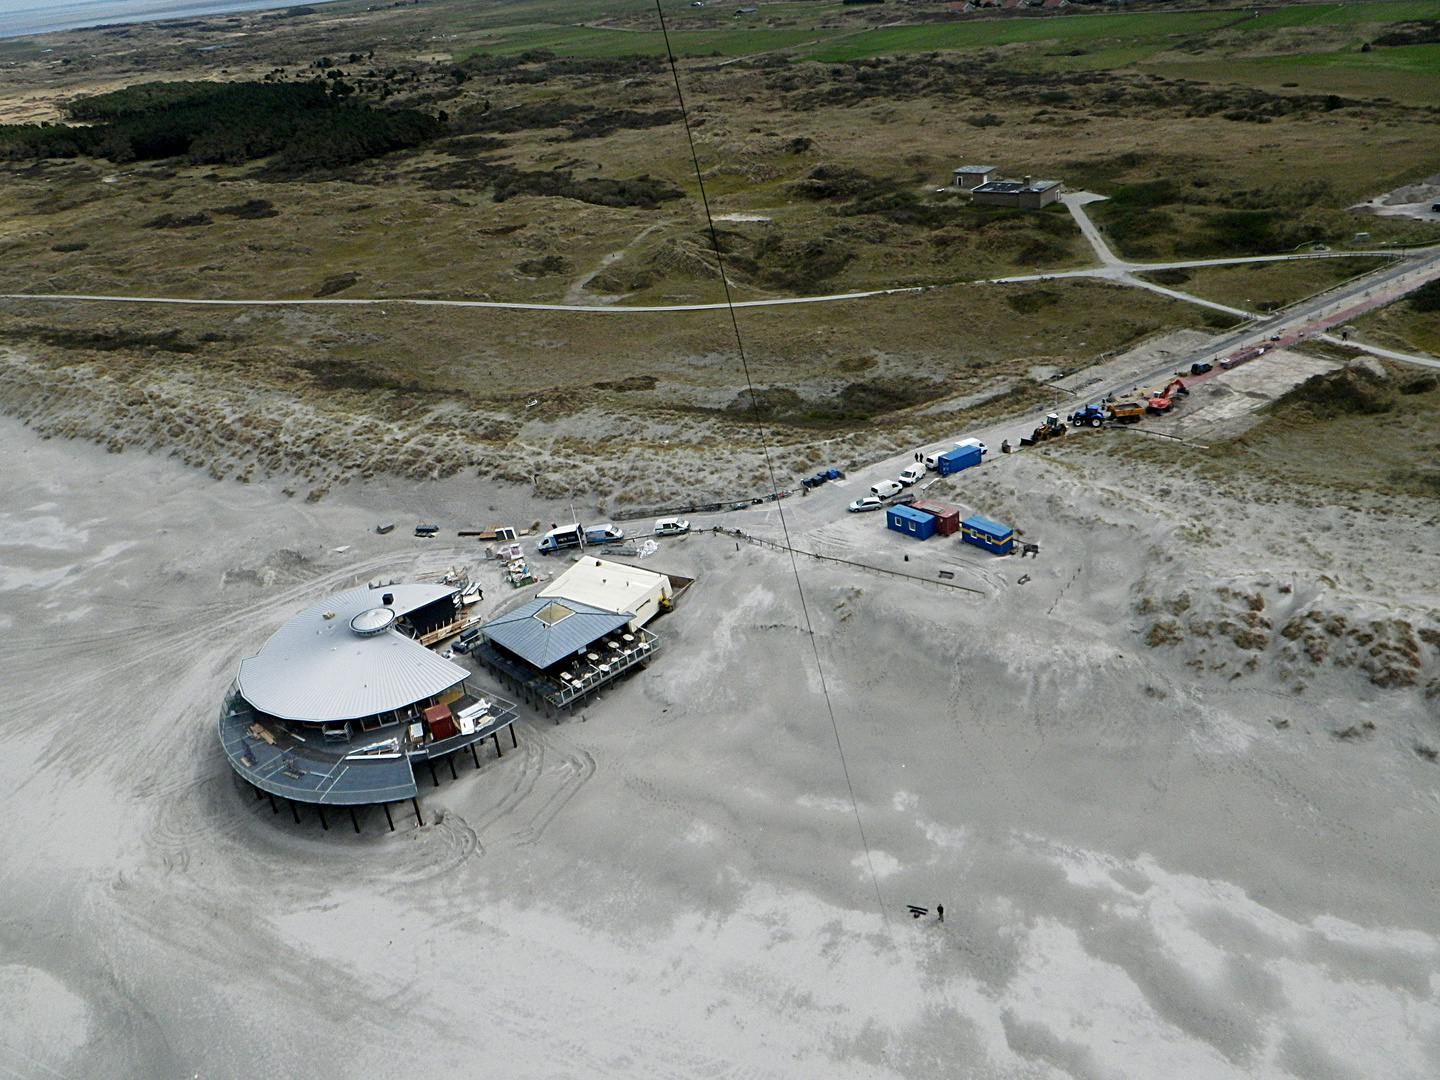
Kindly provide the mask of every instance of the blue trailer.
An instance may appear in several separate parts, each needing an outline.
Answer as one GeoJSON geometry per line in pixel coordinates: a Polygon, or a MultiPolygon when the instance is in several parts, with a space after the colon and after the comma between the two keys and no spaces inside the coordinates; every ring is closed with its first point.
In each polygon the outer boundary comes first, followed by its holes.
{"type": "Polygon", "coordinates": [[[982,458],[982,453],[979,447],[971,445],[956,448],[936,457],[936,471],[941,476],[947,476],[980,463],[982,458]]]}
{"type": "Polygon", "coordinates": [[[924,541],[934,535],[937,527],[937,519],[935,515],[921,511],[903,504],[887,508],[887,528],[924,541]]]}
{"type": "Polygon", "coordinates": [[[962,521],[960,531],[962,540],[998,554],[1007,554],[1014,548],[1014,531],[1011,527],[998,523],[979,515],[974,515],[962,521]]]}

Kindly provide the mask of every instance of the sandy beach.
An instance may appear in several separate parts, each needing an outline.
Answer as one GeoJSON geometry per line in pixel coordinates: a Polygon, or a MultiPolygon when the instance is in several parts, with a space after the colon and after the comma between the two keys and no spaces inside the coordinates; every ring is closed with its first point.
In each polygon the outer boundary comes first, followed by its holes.
{"type": "MultiPolygon", "coordinates": [[[[523,491],[473,480],[349,485],[316,505],[283,495],[280,485],[216,481],[173,460],[36,437],[11,420],[0,426],[1,777],[10,824],[0,848],[0,1065],[23,1077],[714,1076],[779,1077],[1429,1077],[1440,1059],[1440,924],[1433,901],[1438,843],[1432,645],[1425,645],[1414,684],[1379,688],[1358,667],[1287,658],[1284,633],[1243,649],[1214,628],[1257,595],[1276,630],[1310,609],[1433,626],[1434,592],[1402,588],[1375,558],[1415,522],[1336,506],[1305,517],[1201,487],[1156,500],[1080,439],[1061,456],[1024,455],[976,471],[964,494],[1041,540],[1041,558],[997,560],[974,549],[935,549],[934,564],[967,567],[982,596],[801,558],[799,571],[836,720],[832,728],[787,555],[706,532],[666,544],[650,563],[698,579],[679,608],[655,624],[667,647],[657,661],[559,724],[525,713],[516,750],[422,789],[427,825],[363,814],[363,833],[274,813],[233,778],[215,737],[216,708],[239,662],[300,606],[356,582],[480,562],[454,526],[551,516],[523,491]],[[1154,613],[1184,592],[1190,631],[1153,646],[1154,613]],[[1195,543],[1186,531],[1225,512],[1244,522],[1225,547],[1195,543]],[[408,535],[427,516],[447,526],[436,542],[408,535]]],[[[805,533],[885,566],[903,553],[869,514],[805,533]]],[[[518,596],[485,569],[486,605],[498,611],[518,596]]],[[[1432,551],[1400,557],[1435,581],[1432,551]]]]}

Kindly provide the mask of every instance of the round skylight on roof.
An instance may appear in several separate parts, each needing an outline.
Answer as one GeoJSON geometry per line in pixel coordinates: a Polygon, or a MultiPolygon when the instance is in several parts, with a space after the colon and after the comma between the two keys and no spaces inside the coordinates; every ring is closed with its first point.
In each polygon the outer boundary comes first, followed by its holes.
{"type": "Polygon", "coordinates": [[[388,629],[395,623],[397,616],[395,610],[384,606],[366,609],[353,617],[350,624],[353,631],[359,636],[366,637],[378,634],[388,629]]]}

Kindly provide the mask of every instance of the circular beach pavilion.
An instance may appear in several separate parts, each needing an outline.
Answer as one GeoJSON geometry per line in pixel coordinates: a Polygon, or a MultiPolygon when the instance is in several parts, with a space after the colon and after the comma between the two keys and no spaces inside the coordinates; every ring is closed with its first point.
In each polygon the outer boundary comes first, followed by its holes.
{"type": "Polygon", "coordinates": [[[219,716],[220,739],[233,769],[263,797],[287,799],[298,822],[297,803],[314,804],[327,830],[326,806],[353,808],[381,803],[393,830],[389,804],[411,799],[420,820],[415,765],[425,763],[437,785],[436,763],[447,763],[454,775],[454,754],[468,748],[478,768],[477,742],[493,738],[497,755],[501,753],[500,734],[508,729],[514,747],[515,706],[469,685],[470,671],[438,655],[423,642],[444,641],[464,625],[459,587],[421,582],[352,589],[309,607],[281,627],[254,656],[244,660],[219,716]]]}

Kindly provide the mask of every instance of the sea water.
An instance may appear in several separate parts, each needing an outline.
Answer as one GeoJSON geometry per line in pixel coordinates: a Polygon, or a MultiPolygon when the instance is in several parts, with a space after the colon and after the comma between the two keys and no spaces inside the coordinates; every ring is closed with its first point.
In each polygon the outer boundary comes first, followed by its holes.
{"type": "Polygon", "coordinates": [[[10,37],[106,24],[206,16],[229,12],[295,6],[274,0],[152,0],[66,0],[50,3],[39,0],[0,0],[0,37],[10,37]]]}

